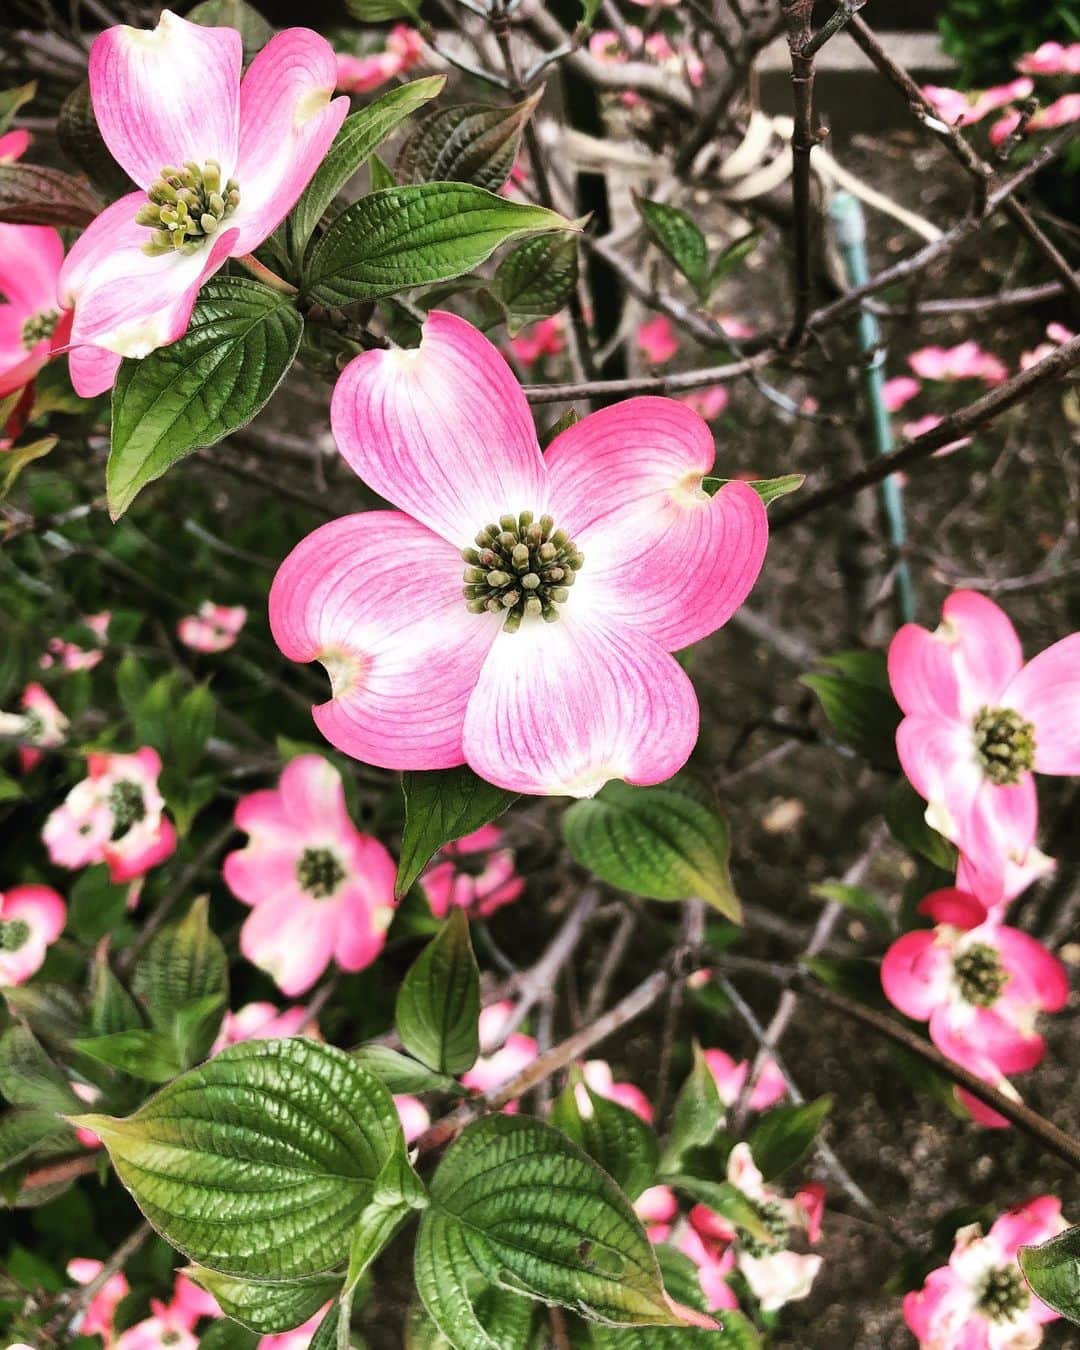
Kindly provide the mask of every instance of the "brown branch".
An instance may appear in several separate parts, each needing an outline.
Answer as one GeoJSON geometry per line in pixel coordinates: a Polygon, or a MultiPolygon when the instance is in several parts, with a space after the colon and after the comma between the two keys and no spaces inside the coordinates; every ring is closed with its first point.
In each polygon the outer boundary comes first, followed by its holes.
{"type": "Polygon", "coordinates": [[[819,138],[814,124],[813,97],[815,74],[813,52],[811,48],[813,0],[780,0],[790,54],[794,123],[791,145],[792,161],[792,197],[794,224],[795,302],[791,326],[785,344],[792,347],[798,344],[805,331],[809,310],[812,284],[811,209],[811,153],[819,138]]]}

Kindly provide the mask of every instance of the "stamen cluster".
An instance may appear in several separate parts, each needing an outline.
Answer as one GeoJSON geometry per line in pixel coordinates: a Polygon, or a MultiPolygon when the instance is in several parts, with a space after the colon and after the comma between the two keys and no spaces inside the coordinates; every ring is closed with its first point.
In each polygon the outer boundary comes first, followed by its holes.
{"type": "Polygon", "coordinates": [[[771,1202],[751,1202],[767,1232],[767,1237],[751,1234],[745,1230],[740,1230],[740,1243],[748,1255],[759,1258],[788,1247],[790,1233],[790,1223],[780,1206],[771,1202]]]}
{"type": "Polygon", "coordinates": [[[30,937],[30,928],[26,921],[21,919],[14,919],[7,922],[0,922],[0,951],[15,952],[21,949],[30,937]]]}
{"type": "Polygon", "coordinates": [[[142,246],[145,253],[154,257],[174,251],[189,254],[201,248],[240,203],[239,183],[230,178],[222,185],[220,163],[208,159],[201,167],[193,161],[185,161],[183,168],[166,165],[148,190],[148,203],[141,208],[135,217],[136,223],[154,230],[153,238],[142,246]]]}
{"type": "Polygon", "coordinates": [[[1030,1301],[1030,1294],[1018,1269],[1002,1267],[991,1272],[980,1294],[978,1307],[990,1320],[1002,1322],[1010,1320],[1016,1313],[1027,1307],[1030,1301]]]}
{"type": "Polygon", "coordinates": [[[984,707],[975,718],[973,726],[978,757],[987,776],[997,785],[1013,785],[1020,781],[1022,773],[1032,768],[1035,754],[1034,726],[1013,709],[984,707]]]}
{"type": "Polygon", "coordinates": [[[997,951],[986,943],[974,943],[957,955],[954,961],[954,972],[962,997],[970,1004],[981,1007],[989,1007],[996,1003],[1008,981],[1008,977],[997,951]]]}
{"type": "Polygon", "coordinates": [[[524,617],[541,617],[549,623],[558,619],[556,606],[564,602],[585,559],[564,530],[556,530],[553,517],[545,514],[535,521],[533,512],[525,511],[516,516],[507,514],[477,533],[474,548],[463,549],[466,608],[473,614],[505,612],[504,632],[516,632],[524,617]]]}
{"type": "Polygon", "coordinates": [[[52,335],[59,319],[59,312],[55,310],[45,310],[32,315],[24,321],[21,331],[21,341],[24,348],[29,351],[52,335]]]}
{"type": "Polygon", "coordinates": [[[305,848],[297,863],[297,877],[300,887],[317,899],[328,898],[333,894],[347,873],[334,853],[326,848],[305,848]]]}
{"type": "Polygon", "coordinates": [[[107,803],[113,817],[113,829],[111,839],[116,840],[122,837],[130,828],[144,819],[146,815],[146,807],[142,789],[137,782],[127,779],[122,779],[113,784],[108,793],[107,803]]]}

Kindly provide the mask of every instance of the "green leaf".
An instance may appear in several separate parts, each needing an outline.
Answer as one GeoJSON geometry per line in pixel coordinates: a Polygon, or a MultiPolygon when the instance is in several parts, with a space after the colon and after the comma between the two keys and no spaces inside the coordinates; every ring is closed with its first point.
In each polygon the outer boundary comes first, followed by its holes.
{"type": "Polygon", "coordinates": [[[129,889],[129,884],[116,884],[111,881],[107,864],[98,864],[81,871],[71,889],[67,928],[69,933],[88,946],[95,944],[105,935],[114,933],[126,915],[129,889]]]}
{"type": "Polygon", "coordinates": [[[187,21],[210,27],[219,26],[230,27],[238,31],[242,38],[244,64],[250,63],[255,54],[274,36],[274,29],[255,8],[244,0],[202,0],[186,13],[187,21]]]}
{"type": "Polygon", "coordinates": [[[437,936],[427,945],[405,975],[397,995],[395,1023],[405,1049],[429,1067],[441,1073],[457,1075],[473,1066],[479,1052],[478,1020],[480,1007],[479,972],[472,948],[468,921],[462,908],[455,908],[437,936]]]}
{"type": "Polygon", "coordinates": [[[592,27],[601,8],[602,0],[581,0],[582,16],[578,23],[577,30],[579,38],[587,33],[592,27]]]}
{"type": "Polygon", "coordinates": [[[526,240],[508,252],[497,268],[493,280],[492,291],[508,312],[508,330],[514,336],[530,322],[554,314],[565,305],[573,293],[578,278],[578,249],[574,235],[548,235],[526,240]]]}
{"type": "Polygon", "coordinates": [[[348,1269],[344,1289],[344,1297],[350,1300],[358,1283],[371,1264],[383,1251],[402,1226],[416,1211],[426,1208],[428,1200],[423,1183],[409,1164],[402,1138],[401,1147],[392,1154],[377,1178],[373,1196],[356,1223],[350,1245],[348,1269]]]}
{"type": "Polygon", "coordinates": [[[665,1183],[681,1191],[694,1201],[705,1205],[752,1237],[768,1243],[772,1240],[758,1211],[753,1204],[736,1186],[728,1182],[716,1182],[684,1174],[673,1174],[664,1176],[665,1183]]]}
{"type": "Polygon", "coordinates": [[[106,1036],[119,1032],[140,1028],[143,1024],[141,1015],[134,1000],[118,979],[109,966],[106,954],[102,951],[97,954],[91,972],[91,983],[89,1013],[89,1026],[94,1036],[106,1036]]]}
{"type": "Polygon", "coordinates": [[[95,1131],[105,1142],[119,1177],[156,1230],[197,1265],[245,1279],[287,1281],[325,1272],[345,1261],[352,1229],[372,1197],[377,1178],[387,1159],[404,1145],[396,1109],[387,1090],[343,1051],[304,1038],[247,1041],[222,1051],[205,1064],[180,1076],[126,1119],[95,1115],[80,1116],[72,1122],[95,1131]]]}
{"type": "Polygon", "coordinates": [[[339,192],[375,149],[406,117],[438,95],[445,83],[445,76],[440,75],[414,81],[391,90],[366,107],[348,116],[339,130],[327,154],[288,218],[287,233],[290,254],[297,263],[301,263],[309,241],[318,223],[339,192]]]}
{"type": "Polygon", "coordinates": [[[312,250],[307,267],[307,291],[318,302],[333,307],[379,298],[399,291],[461,276],[485,260],[499,245],[525,235],[571,229],[572,225],[557,213],[535,206],[513,202],[469,184],[430,183],[386,188],[361,198],[338,216],[312,250]]]}
{"type": "Polygon", "coordinates": [[[635,204],[642,217],[649,235],[686,278],[700,295],[704,294],[708,272],[708,246],[704,235],[699,227],[685,212],[674,206],[645,198],[635,197],[635,204]]]}
{"type": "Polygon", "coordinates": [[[199,1339],[199,1350],[257,1350],[260,1337],[255,1333],[224,1316],[211,1322],[199,1339]]]}
{"type": "Polygon", "coordinates": [[[927,823],[925,816],[927,805],[906,780],[901,779],[892,788],[886,800],[884,811],[885,821],[897,841],[910,851],[926,859],[945,872],[954,872],[956,865],[957,849],[927,823]]]}
{"type": "Polygon", "coordinates": [[[812,1149],[832,1105],[832,1097],[824,1096],[808,1103],[775,1107],[760,1118],[748,1140],[753,1158],[766,1182],[773,1180],[801,1161],[812,1149]]]}
{"type": "Polygon", "coordinates": [[[724,1309],[721,1315],[722,1323],[718,1330],[707,1330],[695,1327],[676,1328],[659,1331],[613,1329],[595,1326],[589,1327],[590,1345],[599,1350],[759,1350],[763,1343],[758,1332],[746,1316],[736,1310],[724,1309]]]}
{"type": "Polygon", "coordinates": [[[867,921],[870,925],[887,933],[895,931],[895,925],[891,916],[874,893],[867,888],[839,883],[830,882],[813,885],[810,889],[812,895],[826,902],[840,904],[867,921]]]}
{"type": "Polygon", "coordinates": [[[550,1123],[564,1133],[606,1171],[632,1201],[655,1181],[659,1160],[659,1145],[653,1130],[632,1111],[595,1093],[582,1082],[571,1082],[556,1100],[549,1117],[550,1123]],[[583,1115],[578,1097],[578,1089],[587,1094],[590,1111],[583,1115]]]}
{"type": "Polygon", "coordinates": [[[709,496],[713,496],[727,483],[741,481],[756,491],[766,506],[776,499],[798,490],[805,481],[805,474],[789,474],[773,478],[757,480],[738,480],[713,477],[702,478],[702,488],[709,496]]]}
{"type": "Polygon", "coordinates": [[[46,456],[55,448],[59,438],[55,435],[47,435],[6,450],[0,466],[0,501],[6,497],[26,466],[46,456]]]}
{"type": "Polygon", "coordinates": [[[33,1034],[27,1027],[17,1024],[8,1028],[0,1038],[0,1093],[11,1105],[32,1107],[59,1113],[77,1109],[79,1103],[67,1080],[33,1034]]]}
{"type": "Polygon", "coordinates": [[[726,821],[702,803],[671,786],[637,788],[612,781],[594,799],[575,802],[563,815],[563,834],[572,857],[605,882],[640,896],[663,900],[702,899],[737,923],[741,913],[728,871],[729,839],[726,821]]]}
{"type": "Polygon", "coordinates": [[[409,17],[415,20],[419,19],[421,0],[346,0],[346,7],[351,16],[362,22],[377,23],[404,17],[409,17]]]}
{"type": "Polygon", "coordinates": [[[589,1320],[656,1326],[679,1324],[665,1301],[655,1254],[628,1200],[601,1169],[557,1130],[529,1117],[494,1115],[469,1126],[445,1155],[430,1185],[430,1207],[422,1214],[415,1252],[415,1276],[418,1290],[431,1317],[457,1350],[504,1350],[481,1323],[476,1304],[484,1287],[500,1287],[545,1302],[569,1307],[589,1320]]]}
{"type": "Polygon", "coordinates": [[[1034,1293],[1046,1304],[1074,1324],[1080,1325],[1080,1227],[1072,1227],[1037,1246],[1024,1246],[1019,1249],[1018,1258],[1024,1276],[1034,1293]]]}
{"type": "Polygon", "coordinates": [[[170,1039],[155,1031],[136,1028],[95,1037],[74,1039],[71,1043],[73,1050],[142,1080],[160,1084],[171,1081],[185,1066],[180,1060],[170,1039]]]}
{"type": "Polygon", "coordinates": [[[0,1115],[0,1169],[8,1169],[34,1155],[40,1150],[59,1145],[69,1145],[72,1141],[72,1131],[51,1111],[27,1106],[18,1108],[0,1115]]]}
{"type": "Polygon", "coordinates": [[[34,80],[19,86],[0,91],[0,134],[6,133],[15,115],[21,107],[32,100],[36,94],[38,83],[34,80]]]}
{"type": "Polygon", "coordinates": [[[433,1071],[423,1064],[389,1047],[377,1044],[372,1044],[359,1047],[350,1053],[368,1071],[374,1075],[394,1094],[412,1094],[434,1090],[446,1091],[456,1089],[457,1085],[448,1075],[433,1071]]]}
{"type": "Polygon", "coordinates": [[[694,1149],[707,1146],[714,1138],[724,1121],[725,1109],[714,1078],[699,1044],[695,1041],[693,1045],[693,1063],[690,1073],[680,1089],[673,1106],[671,1132],[663,1153],[661,1167],[665,1172],[677,1170],[683,1155],[694,1149]]]}
{"type": "Polygon", "coordinates": [[[174,710],[170,746],[170,767],[179,777],[188,778],[200,764],[207,743],[213,733],[216,717],[216,702],[208,686],[203,684],[189,691],[174,710]]]}
{"type": "Polygon", "coordinates": [[[423,772],[407,772],[401,775],[406,817],[394,894],[399,898],[406,894],[439,848],[476,830],[498,817],[517,799],[517,795],[482,780],[466,766],[457,768],[423,772]]]}
{"type": "Polygon", "coordinates": [[[228,1001],[228,962],[223,945],[208,925],[208,898],[197,898],[184,918],[163,928],[151,941],[133,976],[133,991],[145,1001],[153,1027],[170,1040],[182,1065],[186,1066],[202,1058],[213,1044],[228,1001]]]}
{"type": "Polygon", "coordinates": [[[212,445],[247,424],[265,405],[294,361],[304,324],[290,297],[249,278],[216,276],[201,289],[187,332],[177,342],[158,348],[143,359],[122,361],[113,392],[111,449],[107,470],[107,492],[111,516],[120,517],[143,486],[164,474],[176,461],[198,448],[212,445]]]}
{"type": "Polygon", "coordinates": [[[185,1275],[215,1298],[224,1313],[247,1328],[265,1335],[275,1334],[293,1329],[307,1320],[340,1291],[343,1277],[336,1274],[322,1275],[281,1283],[258,1282],[241,1279],[197,1266],[183,1270],[185,1275]]]}
{"type": "Polygon", "coordinates": [[[883,652],[851,652],[822,658],[823,663],[831,668],[831,672],[802,676],[799,681],[817,694],[824,712],[838,739],[881,768],[894,768],[898,766],[895,744],[896,729],[902,715],[889,689],[883,652]]]}
{"type": "Polygon", "coordinates": [[[729,273],[756,248],[761,238],[761,231],[754,230],[734,241],[719,254],[713,264],[706,283],[704,299],[710,296],[721,279],[729,273]]]}
{"type": "Polygon", "coordinates": [[[393,172],[387,164],[377,153],[373,153],[370,158],[369,172],[370,176],[370,190],[374,192],[397,185],[397,181],[393,172]]]}
{"type": "Polygon", "coordinates": [[[441,108],[425,116],[404,141],[396,163],[396,176],[400,181],[416,183],[447,182],[467,183],[495,192],[505,184],[516,160],[524,127],[543,94],[541,90],[516,105],[506,106],[467,104],[441,108]]]}
{"type": "Polygon", "coordinates": [[[101,211],[101,205],[84,181],[60,170],[23,162],[0,163],[0,222],[6,223],[84,227],[101,211]]]}
{"type": "MultiPolygon", "coordinates": [[[[536,1302],[504,1289],[486,1288],[474,1299],[476,1315],[488,1336],[503,1350],[540,1350],[541,1343],[532,1338],[537,1309],[536,1302]]],[[[446,1338],[427,1314],[421,1302],[410,1307],[405,1332],[405,1350],[455,1350],[454,1343],[446,1338]]]]}

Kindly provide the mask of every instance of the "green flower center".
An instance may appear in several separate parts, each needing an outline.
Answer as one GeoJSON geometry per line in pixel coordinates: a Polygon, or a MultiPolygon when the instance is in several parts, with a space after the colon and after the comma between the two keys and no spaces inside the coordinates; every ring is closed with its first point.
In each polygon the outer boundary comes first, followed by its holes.
{"type": "Polygon", "coordinates": [[[23,717],[25,738],[32,741],[40,739],[45,733],[46,727],[42,716],[37,710],[31,709],[24,712],[23,717]]]}
{"type": "Polygon", "coordinates": [[[148,191],[148,201],[135,216],[136,223],[154,231],[152,238],[142,246],[145,253],[155,256],[177,251],[189,254],[201,248],[209,237],[218,231],[223,221],[234,212],[241,199],[237,181],[230,178],[223,184],[218,161],[208,160],[201,167],[193,161],[186,161],[182,169],[169,165],[163,167],[148,191]]]}
{"type": "Polygon", "coordinates": [[[980,1294],[978,1308],[992,1321],[1007,1322],[1018,1312],[1027,1307],[1030,1301],[1030,1294],[1018,1269],[1010,1268],[1000,1268],[990,1273],[980,1294]]]}
{"type": "Polygon", "coordinates": [[[106,800],[113,817],[113,827],[111,839],[116,840],[126,834],[130,828],[146,817],[146,807],[142,789],[135,781],[125,779],[117,781],[110,789],[106,800]]]}
{"type": "Polygon", "coordinates": [[[21,949],[29,939],[31,931],[28,923],[21,919],[15,919],[7,922],[0,921],[0,951],[14,953],[21,949]]]}
{"type": "Polygon", "coordinates": [[[52,336],[59,319],[59,312],[55,310],[45,310],[32,315],[25,320],[21,332],[21,339],[24,349],[30,351],[42,341],[52,336]]]}
{"type": "Polygon", "coordinates": [[[779,1205],[771,1202],[748,1201],[762,1222],[767,1232],[767,1236],[761,1236],[748,1233],[745,1229],[740,1229],[740,1240],[743,1250],[750,1256],[759,1258],[787,1248],[790,1235],[790,1224],[779,1205]]]}
{"type": "Polygon", "coordinates": [[[1013,709],[984,707],[975,718],[973,725],[977,755],[987,776],[997,785],[1010,785],[1019,783],[1022,773],[1032,768],[1035,754],[1034,726],[1013,709]]]}
{"type": "Polygon", "coordinates": [[[995,949],[985,943],[974,943],[957,956],[954,962],[954,972],[963,998],[970,1004],[982,1007],[990,1007],[997,1001],[1009,978],[1003,967],[999,954],[995,949]]]}
{"type": "Polygon", "coordinates": [[[505,613],[504,631],[517,632],[524,617],[540,617],[551,623],[558,618],[557,606],[564,602],[585,559],[564,530],[556,530],[550,514],[535,520],[532,512],[525,511],[518,516],[505,515],[476,534],[476,547],[463,549],[466,608],[473,614],[505,613]]]}
{"type": "Polygon", "coordinates": [[[296,867],[298,882],[302,889],[317,899],[323,899],[331,896],[346,875],[346,871],[334,853],[327,848],[306,848],[299,859],[296,867]]]}

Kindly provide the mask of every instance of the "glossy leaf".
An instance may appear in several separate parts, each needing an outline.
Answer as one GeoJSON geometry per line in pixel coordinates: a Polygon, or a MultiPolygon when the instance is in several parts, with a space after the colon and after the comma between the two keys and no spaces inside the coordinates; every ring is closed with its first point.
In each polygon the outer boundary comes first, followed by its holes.
{"type": "Polygon", "coordinates": [[[1021,1247],[1018,1254],[1019,1263],[1024,1276],[1034,1293],[1046,1304],[1074,1324],[1080,1325],[1080,1227],[1072,1227],[1037,1246],[1021,1247]]]}
{"type": "Polygon", "coordinates": [[[0,1114],[0,1171],[5,1170],[53,1146],[70,1145],[72,1141],[71,1129],[50,1110],[26,1105],[0,1114]]]}
{"type": "Polygon", "coordinates": [[[249,1329],[267,1335],[291,1330],[306,1321],[341,1290],[342,1279],[340,1275],[321,1275],[282,1283],[254,1282],[195,1266],[185,1269],[184,1274],[214,1297],[225,1314],[249,1329]]]}
{"type": "Polygon", "coordinates": [[[707,282],[706,295],[710,295],[721,279],[732,271],[755,250],[761,238],[761,231],[754,230],[742,236],[723,249],[712,264],[707,282]]]}
{"type": "Polygon", "coordinates": [[[659,1161],[659,1145],[653,1130],[631,1110],[594,1092],[584,1082],[571,1082],[555,1102],[549,1120],[604,1169],[632,1201],[655,1182],[659,1161]],[[588,1111],[582,1111],[579,1093],[587,1095],[588,1111]]]}
{"type": "Polygon", "coordinates": [[[101,211],[101,204],[83,180],[56,169],[26,162],[0,163],[0,222],[7,223],[81,227],[86,225],[101,211]]]}
{"type": "MultiPolygon", "coordinates": [[[[536,1303],[509,1290],[489,1287],[484,1289],[476,1296],[474,1305],[476,1316],[489,1338],[503,1350],[540,1350],[545,1343],[534,1339],[534,1326],[538,1311],[536,1303]]],[[[405,1350],[455,1350],[455,1344],[443,1334],[429,1316],[420,1302],[410,1308],[405,1333],[405,1350]]]]}
{"type": "Polygon", "coordinates": [[[55,435],[50,434],[32,440],[6,450],[0,465],[0,500],[6,498],[22,472],[28,465],[50,454],[57,444],[59,438],[55,435]]]}
{"type": "Polygon", "coordinates": [[[394,1094],[411,1094],[434,1090],[455,1090],[457,1086],[453,1079],[389,1047],[378,1044],[369,1044],[352,1051],[353,1057],[367,1070],[378,1078],[394,1094]]]}
{"type": "Polygon", "coordinates": [[[956,866],[957,849],[925,821],[926,803],[905,780],[901,779],[893,787],[885,803],[884,816],[889,829],[898,842],[913,853],[926,859],[944,872],[953,872],[956,866]]]}
{"type": "Polygon", "coordinates": [[[202,897],[194,902],[184,919],[166,926],[152,939],[133,976],[133,991],[145,1002],[153,1027],[172,1041],[181,1064],[185,1066],[205,1056],[217,1034],[228,999],[228,963],[223,944],[209,926],[207,897],[202,897]]]}
{"type": "Polygon", "coordinates": [[[315,300],[332,307],[378,298],[403,290],[461,276],[485,260],[500,244],[528,235],[572,228],[564,218],[541,207],[516,203],[469,184],[427,183],[388,188],[368,195],[343,210],[309,254],[306,289],[315,300]]]}
{"type": "Polygon", "coordinates": [[[497,268],[493,279],[492,290],[507,312],[507,326],[513,336],[531,322],[554,314],[568,302],[578,281],[578,249],[574,235],[549,235],[526,240],[508,252],[497,268]]]}
{"type": "Polygon", "coordinates": [[[809,889],[813,896],[826,902],[842,905],[874,927],[887,933],[894,931],[896,925],[878,897],[867,888],[834,882],[815,884],[809,889]]]}
{"type": "Polygon", "coordinates": [[[702,481],[703,490],[710,496],[714,496],[725,484],[735,481],[742,481],[757,492],[766,506],[775,500],[800,489],[805,481],[805,474],[789,474],[768,479],[752,480],[736,480],[712,477],[705,477],[702,481]]]}
{"type": "Polygon", "coordinates": [[[72,1041],[72,1049],[97,1061],[131,1076],[153,1083],[161,1084],[171,1081],[186,1066],[181,1062],[171,1039],[155,1031],[139,1028],[135,1028],[89,1038],[78,1038],[72,1041]]]}
{"type": "Polygon", "coordinates": [[[670,1135],[664,1150],[661,1165],[664,1171],[676,1171],[683,1156],[694,1149],[705,1147],[712,1141],[724,1122],[725,1108],[712,1073],[699,1044],[695,1042],[693,1046],[693,1062],[691,1070],[681,1087],[673,1105],[670,1135]]]}
{"type": "Polygon", "coordinates": [[[174,711],[170,740],[170,770],[181,777],[187,777],[197,768],[214,729],[216,718],[216,701],[208,685],[197,685],[186,694],[174,711]]]}
{"type": "Polygon", "coordinates": [[[236,29],[241,35],[245,65],[270,40],[275,30],[252,5],[243,0],[201,0],[185,14],[188,21],[207,26],[224,26],[236,29]]]}
{"type": "Polygon", "coordinates": [[[766,1182],[771,1181],[801,1161],[812,1149],[832,1105],[832,1097],[824,1096],[811,1102],[797,1105],[784,1105],[773,1108],[760,1118],[748,1139],[754,1160],[766,1182]]]}
{"type": "Polygon", "coordinates": [[[327,154],[288,218],[287,234],[291,255],[299,262],[318,223],[339,192],[379,145],[402,121],[437,95],[445,84],[445,76],[440,75],[414,81],[390,90],[367,106],[349,115],[340,128],[327,154]]]}
{"type": "Polygon", "coordinates": [[[444,844],[465,836],[498,817],[517,799],[517,795],[491,784],[480,778],[466,766],[456,768],[423,772],[406,772],[401,776],[405,806],[405,819],[395,891],[399,898],[406,894],[437,850],[444,844]]]}
{"type": "Polygon", "coordinates": [[[833,730],[839,740],[880,767],[895,768],[898,764],[894,739],[901,714],[889,689],[883,652],[846,652],[822,658],[822,663],[829,668],[826,672],[802,676],[800,682],[814,691],[833,730]]]}
{"type": "Polygon", "coordinates": [[[290,297],[249,278],[217,276],[201,290],[187,332],[173,344],[159,348],[143,359],[122,361],[113,392],[112,443],[106,477],[109,508],[114,519],[123,514],[139,491],[194,449],[212,445],[247,424],[267,402],[293,362],[304,325],[290,297]]]}
{"type": "Polygon", "coordinates": [[[35,97],[37,89],[37,81],[33,80],[20,86],[10,88],[0,91],[0,135],[6,132],[19,109],[35,97]]]}
{"type": "Polygon", "coordinates": [[[468,1127],[444,1157],[430,1185],[431,1206],[422,1214],[415,1252],[416,1286],[432,1319],[458,1350],[504,1350],[480,1322],[476,1300],[485,1286],[503,1287],[544,1302],[570,1307],[588,1319],[614,1324],[677,1325],[679,1320],[666,1303],[653,1249],[630,1205],[611,1179],[564,1135],[532,1118],[495,1114],[468,1127]]]}
{"type": "Polygon", "coordinates": [[[12,1105],[33,1107],[58,1113],[77,1109],[78,1100],[65,1077],[27,1026],[16,1024],[8,1027],[0,1038],[0,1095],[12,1105]]]}
{"type": "Polygon", "coordinates": [[[717,1182],[681,1173],[665,1176],[666,1183],[682,1192],[695,1202],[703,1204],[752,1237],[767,1242],[771,1239],[758,1211],[736,1186],[728,1182],[717,1182]]]}
{"type": "Polygon", "coordinates": [[[729,842],[726,821],[699,801],[672,786],[638,788],[612,781],[594,799],[575,802],[563,815],[564,838],[573,857],[605,882],[637,895],[664,900],[702,899],[736,922],[741,913],[728,870],[729,842]]]}
{"type": "Polygon", "coordinates": [[[542,90],[512,107],[469,104],[444,107],[426,115],[413,130],[403,144],[396,163],[396,175],[399,181],[416,183],[445,182],[468,183],[495,192],[505,184],[516,160],[524,127],[539,101],[542,90]]]}
{"type": "Polygon", "coordinates": [[[450,1075],[460,1074],[473,1066],[479,1052],[478,1022],[480,1006],[479,972],[471,944],[468,921],[463,910],[455,907],[438,934],[424,949],[406,973],[396,1000],[395,1023],[405,1049],[433,1070],[450,1075]]]}
{"type": "Polygon", "coordinates": [[[374,1194],[376,1181],[389,1156],[405,1147],[396,1110],[387,1090],[343,1051],[303,1038],[284,1040],[253,1040],[230,1047],[172,1082],[126,1119],[90,1114],[73,1120],[101,1136],[120,1178],[156,1230],[197,1265],[245,1279],[284,1281],[320,1274],[346,1261],[352,1229],[374,1194]]]}
{"type": "Polygon", "coordinates": [[[682,210],[672,205],[639,197],[634,200],[651,238],[669,258],[700,295],[705,290],[708,273],[708,246],[704,235],[694,220],[682,210]]]}

